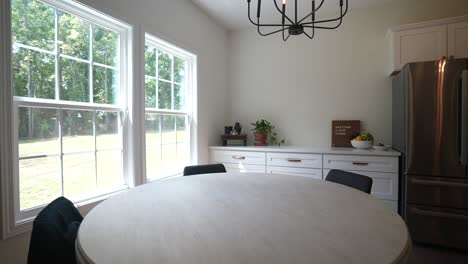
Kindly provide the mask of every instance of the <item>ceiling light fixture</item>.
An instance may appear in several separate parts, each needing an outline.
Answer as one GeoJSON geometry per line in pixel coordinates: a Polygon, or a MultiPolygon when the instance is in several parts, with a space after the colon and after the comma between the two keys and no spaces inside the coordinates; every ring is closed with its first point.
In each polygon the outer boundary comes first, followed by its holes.
{"type": "Polygon", "coordinates": [[[316,1],[312,0],[312,11],[300,20],[298,20],[298,1],[295,0],[295,7],[294,20],[290,19],[286,14],[286,0],[283,0],[282,8],[279,7],[276,0],[273,0],[276,9],[281,15],[281,24],[260,24],[261,4],[261,0],[257,0],[258,4],[257,9],[257,20],[255,23],[251,17],[251,12],[250,8],[251,0],[247,0],[248,6],[248,17],[251,23],[256,26],[259,34],[263,36],[268,36],[277,33],[282,33],[283,40],[285,41],[292,35],[299,35],[303,34],[312,39],[314,38],[316,29],[336,29],[342,24],[343,18],[347,13],[348,9],[348,0],[339,0],[340,15],[336,18],[321,20],[316,20],[317,15],[316,14],[319,9],[323,6],[325,0],[321,0],[320,4],[316,5],[316,1]],[[265,33],[262,32],[261,28],[275,28],[272,32],[265,33]],[[312,21],[305,22],[310,17],[312,21]],[[312,30],[310,34],[305,30],[310,30],[312,30]],[[338,23],[335,25],[329,25],[332,23],[338,23]]]}

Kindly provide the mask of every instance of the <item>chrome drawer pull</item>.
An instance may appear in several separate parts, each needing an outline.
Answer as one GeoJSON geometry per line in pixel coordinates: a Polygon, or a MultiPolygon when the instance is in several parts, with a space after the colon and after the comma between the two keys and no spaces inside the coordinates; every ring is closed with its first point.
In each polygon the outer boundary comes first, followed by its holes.
{"type": "Polygon", "coordinates": [[[239,160],[244,160],[247,158],[243,156],[239,156],[235,155],[231,157],[234,159],[239,160]]]}
{"type": "Polygon", "coordinates": [[[299,163],[303,161],[299,159],[298,159],[289,159],[286,161],[293,163],[299,163]]]}
{"type": "Polygon", "coordinates": [[[366,162],[352,162],[352,165],[362,166],[366,166],[370,164],[366,162]]]}

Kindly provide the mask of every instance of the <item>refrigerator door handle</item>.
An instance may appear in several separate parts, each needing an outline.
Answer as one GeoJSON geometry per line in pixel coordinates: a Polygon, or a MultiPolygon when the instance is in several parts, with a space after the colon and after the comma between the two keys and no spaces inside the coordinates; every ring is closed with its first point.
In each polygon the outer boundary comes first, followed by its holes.
{"type": "Polygon", "coordinates": [[[455,214],[451,213],[440,212],[423,210],[414,208],[412,208],[411,211],[414,215],[415,214],[432,217],[444,218],[456,220],[461,220],[466,221],[468,220],[468,216],[464,215],[455,214]]]}
{"type": "Polygon", "coordinates": [[[450,182],[439,181],[427,180],[420,180],[411,178],[410,181],[412,184],[416,184],[429,186],[442,187],[451,187],[464,188],[468,188],[468,183],[450,182]]]}
{"type": "Polygon", "coordinates": [[[468,128],[468,70],[464,70],[462,73],[462,85],[461,94],[462,98],[461,115],[461,157],[460,157],[462,165],[463,165],[467,166],[468,164],[468,128]]]}

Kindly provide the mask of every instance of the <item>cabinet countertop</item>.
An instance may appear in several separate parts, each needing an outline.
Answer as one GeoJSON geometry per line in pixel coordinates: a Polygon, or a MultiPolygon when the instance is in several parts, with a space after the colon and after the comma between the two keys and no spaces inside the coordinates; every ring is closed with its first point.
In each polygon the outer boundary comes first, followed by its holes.
{"type": "Polygon", "coordinates": [[[304,146],[261,146],[263,147],[257,146],[211,146],[210,149],[213,150],[238,151],[246,151],[269,152],[292,153],[333,154],[344,155],[378,156],[399,157],[401,153],[392,149],[385,151],[370,149],[341,148],[331,147],[304,146]]]}

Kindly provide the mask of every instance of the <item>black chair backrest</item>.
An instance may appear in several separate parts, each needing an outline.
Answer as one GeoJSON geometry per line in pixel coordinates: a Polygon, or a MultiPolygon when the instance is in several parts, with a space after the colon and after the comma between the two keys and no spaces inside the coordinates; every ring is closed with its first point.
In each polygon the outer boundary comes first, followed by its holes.
{"type": "Polygon", "coordinates": [[[183,175],[186,176],[201,174],[216,173],[226,173],[226,170],[223,164],[211,164],[207,165],[186,166],[184,169],[183,175]]]}
{"type": "Polygon", "coordinates": [[[37,216],[33,223],[33,227],[30,244],[28,258],[28,263],[76,263],[75,250],[75,242],[79,226],[83,219],[80,213],[70,201],[63,197],[59,197],[44,208],[37,216]]]}
{"type": "Polygon", "coordinates": [[[370,194],[372,186],[372,178],[362,175],[354,173],[338,170],[331,170],[328,174],[325,180],[328,181],[348,186],[367,193],[370,194]]]}

